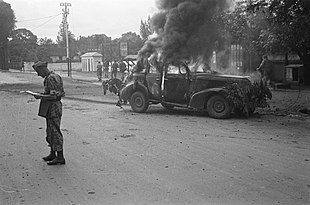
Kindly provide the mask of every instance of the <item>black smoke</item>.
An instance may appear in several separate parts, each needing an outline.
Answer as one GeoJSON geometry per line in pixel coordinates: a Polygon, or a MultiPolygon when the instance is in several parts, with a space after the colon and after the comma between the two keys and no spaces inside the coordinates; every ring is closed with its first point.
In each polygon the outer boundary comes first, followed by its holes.
{"type": "Polygon", "coordinates": [[[217,48],[222,40],[223,35],[218,28],[218,24],[215,17],[219,14],[229,9],[232,4],[232,0],[157,0],[157,5],[159,12],[152,17],[151,22],[156,36],[146,42],[144,46],[138,53],[139,58],[148,57],[152,57],[160,61],[183,59],[195,59],[199,58],[208,59],[212,56],[212,52],[217,48]]]}

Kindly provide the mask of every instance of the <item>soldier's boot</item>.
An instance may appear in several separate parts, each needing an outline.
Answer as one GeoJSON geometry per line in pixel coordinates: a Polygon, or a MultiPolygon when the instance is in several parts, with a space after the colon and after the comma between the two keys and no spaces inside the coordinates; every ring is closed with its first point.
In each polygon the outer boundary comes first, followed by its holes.
{"type": "Polygon", "coordinates": [[[49,165],[59,165],[57,164],[64,165],[65,163],[65,159],[63,155],[63,151],[57,151],[57,155],[56,158],[55,158],[51,161],[46,164],[49,165]]]}
{"type": "Polygon", "coordinates": [[[52,149],[51,147],[50,154],[48,156],[41,158],[45,161],[51,161],[56,158],[56,152],[52,150],[52,149]]]}

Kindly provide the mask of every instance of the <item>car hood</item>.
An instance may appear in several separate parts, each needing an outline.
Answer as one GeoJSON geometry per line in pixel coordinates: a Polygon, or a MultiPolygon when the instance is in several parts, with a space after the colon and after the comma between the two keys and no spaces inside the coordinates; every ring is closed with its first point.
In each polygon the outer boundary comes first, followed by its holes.
{"type": "Polygon", "coordinates": [[[221,78],[235,80],[249,80],[250,82],[250,76],[244,76],[232,75],[217,73],[197,73],[193,75],[200,79],[201,78],[221,78]]]}

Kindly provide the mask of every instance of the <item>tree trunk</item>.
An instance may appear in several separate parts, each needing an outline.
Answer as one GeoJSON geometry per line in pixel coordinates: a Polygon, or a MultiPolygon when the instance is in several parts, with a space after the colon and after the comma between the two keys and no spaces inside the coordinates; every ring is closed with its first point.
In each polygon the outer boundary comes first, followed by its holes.
{"type": "Polygon", "coordinates": [[[310,54],[304,54],[301,58],[302,61],[304,66],[304,70],[303,71],[304,77],[303,79],[304,85],[310,85],[310,54]]]}
{"type": "Polygon", "coordinates": [[[9,70],[8,63],[8,53],[7,40],[0,40],[0,69],[3,70],[9,70]]]}

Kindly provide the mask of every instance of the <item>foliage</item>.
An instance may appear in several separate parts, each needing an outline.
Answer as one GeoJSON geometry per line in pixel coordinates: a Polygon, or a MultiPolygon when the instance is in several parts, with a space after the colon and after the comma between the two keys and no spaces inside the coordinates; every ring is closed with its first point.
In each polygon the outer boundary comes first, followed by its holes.
{"type": "Polygon", "coordinates": [[[252,11],[254,13],[264,10],[268,14],[267,18],[269,25],[268,30],[269,32],[261,36],[261,40],[265,43],[268,48],[273,51],[277,51],[284,48],[297,53],[305,53],[309,52],[310,48],[310,33],[309,29],[310,23],[310,0],[254,0],[248,5],[249,11],[252,11]]]}
{"type": "Polygon", "coordinates": [[[10,4],[3,2],[5,1],[0,1],[0,42],[3,42],[1,41],[6,40],[12,30],[14,29],[16,20],[15,21],[15,16],[14,12],[11,8],[10,4]]]}
{"type": "Polygon", "coordinates": [[[141,49],[143,45],[143,41],[140,36],[135,33],[131,32],[126,32],[128,33],[122,34],[121,41],[123,40],[127,41],[128,45],[128,53],[129,55],[133,55],[137,54],[140,49],[141,49]]]}
{"type": "Polygon", "coordinates": [[[111,38],[110,38],[103,34],[95,34],[90,36],[84,37],[86,36],[81,36],[77,39],[75,43],[76,49],[78,52],[78,53],[82,54],[88,51],[93,50],[100,51],[102,48],[103,50],[102,46],[104,47],[106,43],[111,42],[111,38]]]}
{"type": "Polygon", "coordinates": [[[229,100],[234,106],[236,110],[240,111],[248,116],[250,115],[253,110],[257,107],[264,108],[269,107],[267,100],[272,98],[272,96],[271,92],[268,87],[266,87],[262,81],[259,83],[255,82],[252,84],[244,84],[236,83],[228,84],[228,85],[224,87],[226,88],[228,92],[228,96],[227,97],[229,100]]]}
{"type": "Polygon", "coordinates": [[[223,13],[219,15],[217,20],[222,26],[225,32],[229,33],[231,43],[236,44],[240,44],[247,51],[262,53],[264,53],[264,45],[261,44],[260,36],[262,31],[265,31],[268,27],[266,19],[266,13],[262,10],[256,12],[255,15],[247,10],[247,5],[241,2],[238,3],[236,3],[235,9],[231,12],[223,13]]]}
{"type": "MultiPolygon", "coordinates": [[[[12,60],[25,61],[35,61],[39,59],[42,60],[49,61],[49,53],[56,47],[66,48],[66,36],[63,22],[62,21],[55,44],[51,39],[43,38],[37,41],[37,37],[30,31],[26,29],[17,29],[11,33],[9,55],[12,60]]],[[[82,36],[75,38],[74,34],[68,31],[70,53],[70,57],[76,54],[81,55],[85,53],[85,52],[96,51],[104,55],[104,59],[113,60],[120,60],[119,44],[121,40],[126,40],[128,43],[128,54],[137,54],[143,45],[143,41],[140,36],[135,33],[129,32],[122,34],[122,37],[117,39],[112,39],[104,34],[97,34],[86,37],[82,36]]],[[[5,3],[0,0],[0,48],[7,43],[7,38],[15,26],[15,15],[9,4],[5,3]]],[[[148,20],[148,26],[150,23],[150,17],[148,20]]]]}
{"type": "Polygon", "coordinates": [[[28,30],[23,28],[24,29],[17,29],[11,32],[10,36],[9,47],[9,55],[12,61],[36,61],[37,59],[36,52],[37,54],[36,48],[37,50],[37,36],[35,36],[32,32],[28,30]]]}
{"type": "MultiPolygon", "coordinates": [[[[57,40],[56,39],[57,44],[65,48],[66,46],[66,34],[64,26],[66,26],[62,23],[60,26],[60,29],[58,33],[57,40]]],[[[74,34],[70,33],[72,32],[68,30],[68,35],[69,45],[73,45],[71,44],[75,41],[75,37],[74,34]]]]}
{"type": "Polygon", "coordinates": [[[143,21],[144,20],[141,20],[140,29],[140,34],[142,38],[142,39],[144,42],[148,40],[149,36],[153,33],[153,30],[151,24],[151,20],[150,15],[147,20],[143,21]]]}
{"type": "Polygon", "coordinates": [[[304,74],[306,83],[310,83],[310,4],[310,0],[253,0],[249,1],[244,1],[237,3],[234,11],[229,13],[225,13],[220,16],[219,21],[230,35],[232,43],[240,43],[246,51],[254,52],[261,55],[268,53],[286,54],[293,53],[298,55],[305,67],[304,74]]]}
{"type": "Polygon", "coordinates": [[[38,43],[39,47],[41,45],[52,46],[50,45],[55,45],[52,39],[50,39],[46,37],[44,38],[40,38],[37,43],[38,43]]]}
{"type": "Polygon", "coordinates": [[[263,10],[266,11],[268,23],[268,29],[264,30],[260,36],[260,40],[265,47],[265,49],[271,52],[281,52],[290,53],[290,52],[298,54],[305,67],[304,74],[306,83],[310,84],[310,12],[310,0],[252,0],[248,5],[248,11],[253,13],[254,16],[256,12],[263,10]]]}
{"type": "Polygon", "coordinates": [[[37,55],[38,59],[42,61],[45,61],[49,62],[51,60],[50,57],[51,50],[56,47],[57,47],[57,44],[54,43],[52,39],[49,39],[45,37],[38,40],[37,45],[38,43],[37,51],[37,55]]]}
{"type": "Polygon", "coordinates": [[[14,12],[11,8],[10,4],[6,3],[2,0],[0,0],[0,69],[8,69],[7,47],[8,41],[8,37],[11,31],[14,29],[15,25],[15,16],[14,12]]]}

